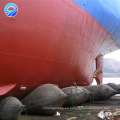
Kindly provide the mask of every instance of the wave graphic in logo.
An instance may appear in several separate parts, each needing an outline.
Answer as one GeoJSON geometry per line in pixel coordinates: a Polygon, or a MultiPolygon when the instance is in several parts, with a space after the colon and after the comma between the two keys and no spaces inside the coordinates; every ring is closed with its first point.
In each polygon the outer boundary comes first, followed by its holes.
{"type": "Polygon", "coordinates": [[[15,17],[17,15],[18,11],[18,10],[17,6],[13,3],[10,3],[6,5],[4,10],[7,16],[10,17],[15,17]],[[13,8],[15,10],[9,10],[9,8],[13,8]]]}

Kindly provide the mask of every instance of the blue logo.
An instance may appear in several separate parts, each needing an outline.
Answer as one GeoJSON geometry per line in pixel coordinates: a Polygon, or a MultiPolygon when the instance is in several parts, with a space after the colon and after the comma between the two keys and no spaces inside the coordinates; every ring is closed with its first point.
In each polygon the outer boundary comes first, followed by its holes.
{"type": "Polygon", "coordinates": [[[18,11],[18,10],[17,6],[13,3],[10,3],[6,5],[4,10],[7,16],[10,17],[15,17],[17,15],[18,11]],[[9,10],[9,8],[13,8],[15,10],[9,10]]]}

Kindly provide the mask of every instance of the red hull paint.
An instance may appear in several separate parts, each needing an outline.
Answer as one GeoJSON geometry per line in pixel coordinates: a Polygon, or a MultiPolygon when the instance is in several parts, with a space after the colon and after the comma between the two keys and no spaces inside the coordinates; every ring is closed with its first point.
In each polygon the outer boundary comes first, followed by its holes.
{"type": "Polygon", "coordinates": [[[0,86],[4,85],[13,84],[17,83],[16,87],[9,92],[0,98],[11,95],[20,98],[24,97],[25,95],[36,87],[42,84],[49,83],[57,84],[60,87],[64,87],[72,85],[76,83],[79,85],[90,85],[93,80],[93,66],[95,58],[101,54],[107,53],[111,51],[118,49],[118,46],[109,34],[92,16],[70,0],[23,0],[25,1],[17,0],[6,0],[2,2],[0,8],[0,55],[0,86]],[[18,6],[18,14],[13,18],[8,18],[3,12],[5,5],[11,2],[14,3],[18,6]],[[24,91],[20,91],[20,86],[25,86],[28,88],[24,91]]]}

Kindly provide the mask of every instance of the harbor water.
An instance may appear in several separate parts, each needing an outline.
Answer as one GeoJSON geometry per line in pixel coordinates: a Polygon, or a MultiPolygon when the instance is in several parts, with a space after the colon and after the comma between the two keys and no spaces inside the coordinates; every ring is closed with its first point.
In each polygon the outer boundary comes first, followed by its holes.
{"type": "MultiPolygon", "coordinates": [[[[111,83],[120,84],[120,77],[104,77],[103,80],[103,84],[111,83]]],[[[97,85],[96,80],[94,78],[92,85],[97,85]]],[[[120,96],[120,94],[116,94],[118,95],[114,95],[116,96],[120,96]]]]}
{"type": "MultiPolygon", "coordinates": [[[[104,77],[103,80],[103,84],[111,83],[120,84],[120,77],[104,77]]],[[[97,84],[94,78],[92,85],[97,85],[97,84]]]]}

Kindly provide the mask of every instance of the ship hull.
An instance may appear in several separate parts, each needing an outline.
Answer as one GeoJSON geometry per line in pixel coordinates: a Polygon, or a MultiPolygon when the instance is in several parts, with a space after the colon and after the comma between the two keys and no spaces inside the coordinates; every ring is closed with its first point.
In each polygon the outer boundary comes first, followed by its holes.
{"type": "MultiPolygon", "coordinates": [[[[12,0],[19,8],[18,14],[13,18],[9,18],[3,13],[1,14],[0,19],[0,86],[15,84],[14,88],[0,98],[12,95],[18,98],[22,98],[28,93],[35,88],[43,84],[50,83],[55,84],[62,88],[63,87],[71,86],[75,84],[83,86],[86,85],[91,85],[93,78],[93,65],[96,57],[100,56],[115,50],[119,48],[116,42],[112,37],[96,19],[71,0],[36,0],[36,2],[33,0],[28,0],[22,1],[12,0]],[[20,91],[20,87],[26,87],[26,90],[20,91]],[[107,47],[109,43],[111,46],[107,47]]],[[[7,0],[3,1],[0,7],[0,11],[4,11],[4,6],[11,1],[7,0]]]]}

